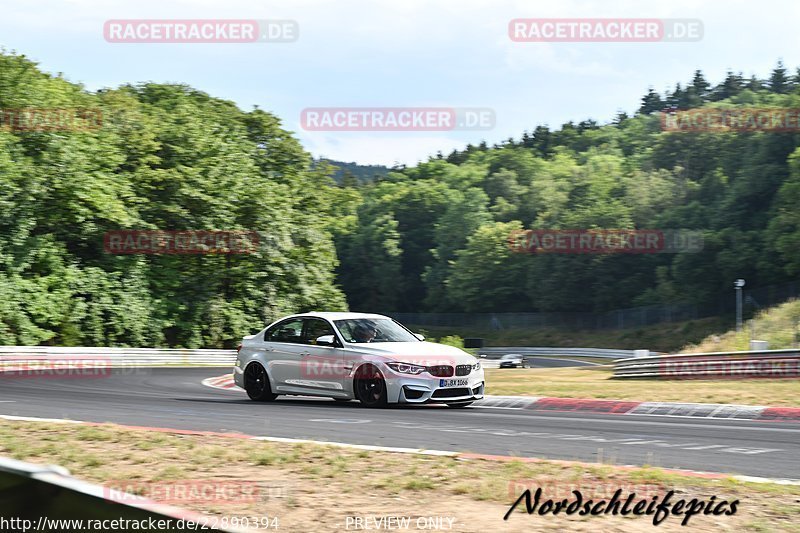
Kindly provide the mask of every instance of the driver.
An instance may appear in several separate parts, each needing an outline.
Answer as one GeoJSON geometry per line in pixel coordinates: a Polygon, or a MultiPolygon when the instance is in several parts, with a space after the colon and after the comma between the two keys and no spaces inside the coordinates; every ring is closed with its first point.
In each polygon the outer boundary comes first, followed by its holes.
{"type": "Polygon", "coordinates": [[[355,338],[356,342],[363,343],[368,343],[372,341],[375,337],[377,332],[375,328],[371,325],[367,325],[359,324],[355,329],[353,333],[355,338]]]}

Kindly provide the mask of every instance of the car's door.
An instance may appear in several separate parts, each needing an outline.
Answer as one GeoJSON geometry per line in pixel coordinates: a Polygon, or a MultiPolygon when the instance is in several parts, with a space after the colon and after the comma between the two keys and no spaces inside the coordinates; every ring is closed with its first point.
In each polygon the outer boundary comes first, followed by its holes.
{"type": "Polygon", "coordinates": [[[297,381],[301,375],[299,369],[303,356],[308,349],[303,339],[303,330],[304,322],[302,317],[285,319],[265,331],[263,344],[268,366],[268,370],[276,386],[276,391],[289,391],[297,386],[297,381]]]}
{"type": "Polygon", "coordinates": [[[332,325],[326,319],[314,317],[306,317],[303,336],[306,344],[306,353],[300,365],[300,384],[313,393],[329,393],[333,396],[344,395],[344,377],[348,371],[341,342],[332,325]]]}

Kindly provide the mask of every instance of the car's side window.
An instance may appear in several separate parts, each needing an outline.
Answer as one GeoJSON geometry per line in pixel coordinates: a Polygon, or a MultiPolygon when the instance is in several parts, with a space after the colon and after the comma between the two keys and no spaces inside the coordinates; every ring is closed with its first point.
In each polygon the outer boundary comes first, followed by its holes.
{"type": "Polygon", "coordinates": [[[267,342],[302,343],[302,337],[303,319],[297,318],[284,321],[268,329],[265,333],[264,340],[267,342]]]}
{"type": "Polygon", "coordinates": [[[331,325],[327,321],[320,319],[306,319],[306,328],[304,338],[304,343],[309,344],[316,344],[316,339],[322,336],[330,335],[335,337],[334,331],[331,325]]]}

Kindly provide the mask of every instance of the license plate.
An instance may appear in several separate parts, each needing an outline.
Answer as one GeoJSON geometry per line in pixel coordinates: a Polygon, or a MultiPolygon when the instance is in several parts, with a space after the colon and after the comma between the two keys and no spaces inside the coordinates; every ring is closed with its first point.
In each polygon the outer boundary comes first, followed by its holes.
{"type": "Polygon", "coordinates": [[[467,379],[440,379],[440,387],[465,387],[469,384],[467,379]]]}

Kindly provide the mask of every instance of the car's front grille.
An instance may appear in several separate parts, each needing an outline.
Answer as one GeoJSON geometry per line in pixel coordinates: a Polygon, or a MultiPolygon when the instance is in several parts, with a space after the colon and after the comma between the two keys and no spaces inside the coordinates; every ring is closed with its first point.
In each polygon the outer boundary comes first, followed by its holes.
{"type": "Polygon", "coordinates": [[[472,396],[470,388],[447,388],[445,389],[438,389],[433,393],[432,398],[448,398],[459,397],[472,396]]]}
{"type": "Polygon", "coordinates": [[[449,377],[453,376],[454,370],[452,366],[446,365],[437,365],[428,367],[428,372],[432,375],[436,377],[449,377]]]}
{"type": "Polygon", "coordinates": [[[472,365],[457,365],[456,368],[456,375],[459,376],[465,376],[470,374],[472,369],[472,365]]]}

